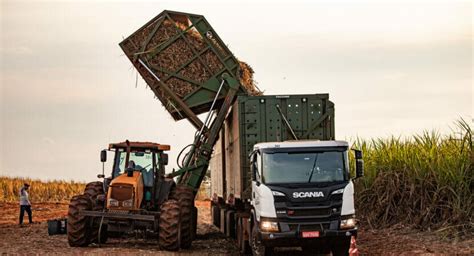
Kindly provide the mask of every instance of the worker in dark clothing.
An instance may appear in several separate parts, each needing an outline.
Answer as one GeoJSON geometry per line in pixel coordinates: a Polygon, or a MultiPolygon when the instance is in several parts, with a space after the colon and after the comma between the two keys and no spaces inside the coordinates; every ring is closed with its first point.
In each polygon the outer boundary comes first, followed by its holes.
{"type": "Polygon", "coordinates": [[[30,224],[32,224],[32,217],[31,204],[29,200],[28,190],[30,186],[28,183],[24,183],[24,186],[21,188],[20,193],[20,212],[19,223],[21,226],[23,222],[24,212],[26,211],[28,215],[29,223],[30,224]]]}

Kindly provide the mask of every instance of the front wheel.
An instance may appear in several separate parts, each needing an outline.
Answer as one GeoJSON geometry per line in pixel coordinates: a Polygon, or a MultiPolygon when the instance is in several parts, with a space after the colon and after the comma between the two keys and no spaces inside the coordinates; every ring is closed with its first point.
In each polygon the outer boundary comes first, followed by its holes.
{"type": "Polygon", "coordinates": [[[252,230],[251,243],[252,255],[257,256],[261,256],[272,255],[273,253],[273,248],[264,245],[259,237],[257,226],[259,224],[255,223],[254,222],[252,230]]]}
{"type": "Polygon", "coordinates": [[[332,245],[331,250],[333,256],[348,256],[349,254],[349,250],[351,242],[351,237],[345,237],[336,243],[332,245]]]}
{"type": "Polygon", "coordinates": [[[91,218],[87,217],[80,214],[80,211],[92,209],[92,204],[87,195],[77,195],[72,198],[69,205],[67,223],[67,234],[68,242],[71,247],[84,247],[90,244],[90,235],[91,233],[90,224],[91,218]]]}

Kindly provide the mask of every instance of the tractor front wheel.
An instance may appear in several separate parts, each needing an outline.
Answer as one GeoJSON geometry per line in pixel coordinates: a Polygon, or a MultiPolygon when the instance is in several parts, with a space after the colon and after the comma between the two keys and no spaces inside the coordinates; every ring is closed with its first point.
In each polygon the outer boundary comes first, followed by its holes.
{"type": "Polygon", "coordinates": [[[75,247],[84,247],[90,245],[90,228],[89,230],[90,222],[90,218],[85,216],[80,215],[80,210],[91,210],[92,206],[88,196],[84,195],[77,195],[72,198],[70,202],[68,211],[67,228],[67,232],[68,242],[70,246],[75,247]]]}
{"type": "MultiPolygon", "coordinates": [[[[84,195],[88,197],[92,204],[92,209],[95,211],[103,211],[105,207],[104,202],[101,202],[97,199],[99,195],[105,195],[103,187],[103,183],[99,181],[94,181],[96,182],[91,182],[87,184],[84,190],[84,195]]],[[[100,227],[101,218],[95,218],[95,220],[92,224],[91,231],[90,235],[91,243],[106,243],[108,237],[107,234],[107,225],[103,225],[100,227]],[[101,234],[99,240],[99,228],[101,234]]]]}

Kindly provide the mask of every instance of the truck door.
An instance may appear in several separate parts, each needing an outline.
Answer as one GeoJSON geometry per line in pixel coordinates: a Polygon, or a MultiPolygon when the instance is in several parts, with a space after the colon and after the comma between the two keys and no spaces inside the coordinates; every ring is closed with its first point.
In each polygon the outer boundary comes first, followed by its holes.
{"type": "Polygon", "coordinates": [[[251,161],[252,183],[252,197],[251,202],[254,207],[255,212],[257,221],[260,221],[260,216],[269,217],[276,217],[276,215],[273,197],[272,191],[267,186],[262,183],[262,157],[258,151],[252,155],[251,161]]]}

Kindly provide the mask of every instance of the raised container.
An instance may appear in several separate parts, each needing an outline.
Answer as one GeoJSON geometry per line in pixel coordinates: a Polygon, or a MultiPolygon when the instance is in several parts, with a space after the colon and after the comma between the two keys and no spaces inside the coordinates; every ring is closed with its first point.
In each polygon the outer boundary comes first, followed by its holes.
{"type": "MultiPolygon", "coordinates": [[[[121,42],[120,46],[135,67],[157,97],[175,120],[178,120],[209,111],[221,84],[223,74],[227,73],[242,84],[238,94],[253,95],[260,93],[256,88],[253,82],[252,75],[253,71],[249,66],[237,60],[204,17],[199,15],[165,10],[121,42]]],[[[219,108],[228,90],[224,85],[213,108],[219,108]]]]}
{"type": "Polygon", "coordinates": [[[215,145],[210,165],[211,177],[211,194],[227,200],[231,195],[238,199],[249,199],[251,179],[249,160],[249,154],[253,151],[253,147],[256,143],[278,141],[295,140],[295,135],[298,140],[335,140],[334,119],[334,104],[329,100],[329,94],[312,94],[310,95],[243,96],[238,97],[231,111],[227,117],[219,139],[215,145]]]}

